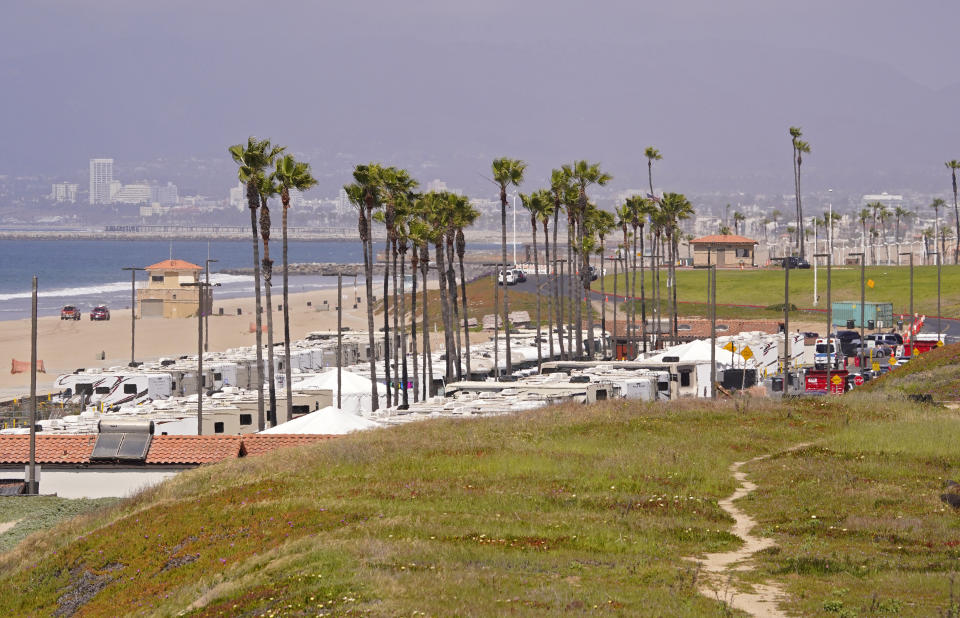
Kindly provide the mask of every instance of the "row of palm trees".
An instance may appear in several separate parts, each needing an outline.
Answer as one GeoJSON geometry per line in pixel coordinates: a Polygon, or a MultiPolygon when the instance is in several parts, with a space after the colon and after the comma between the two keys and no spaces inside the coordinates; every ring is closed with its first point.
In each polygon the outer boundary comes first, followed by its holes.
{"type": "Polygon", "coordinates": [[[282,204],[282,303],[284,334],[284,363],[286,394],[286,420],[291,419],[292,409],[288,283],[288,213],[291,190],[304,191],[316,184],[307,163],[298,161],[291,155],[285,153],[286,147],[272,144],[270,140],[249,137],[246,144],[231,145],[228,150],[238,167],[238,177],[246,186],[246,194],[251,218],[255,287],[255,310],[257,377],[258,428],[263,431],[267,419],[273,427],[278,421],[276,398],[273,329],[272,291],[273,261],[270,257],[271,219],[268,199],[279,196],[282,204]],[[261,278],[266,304],[268,393],[270,418],[266,419],[264,414],[262,317],[261,278]],[[263,249],[261,261],[260,254],[261,240],[263,249]]]}

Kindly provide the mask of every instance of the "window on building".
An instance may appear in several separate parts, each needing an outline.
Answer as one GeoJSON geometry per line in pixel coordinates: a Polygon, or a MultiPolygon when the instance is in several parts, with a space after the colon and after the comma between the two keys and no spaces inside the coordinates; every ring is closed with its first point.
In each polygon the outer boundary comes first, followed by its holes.
{"type": "Polygon", "coordinates": [[[95,388],[95,393],[98,394],[107,394],[110,392],[110,388],[108,387],[103,386],[99,386],[95,388]]]}
{"type": "Polygon", "coordinates": [[[750,248],[737,248],[736,251],[736,258],[750,258],[750,248]]]}
{"type": "Polygon", "coordinates": [[[222,379],[222,374],[217,372],[215,372],[213,376],[215,381],[221,381],[222,379]]]}
{"type": "Polygon", "coordinates": [[[680,372],[680,387],[689,387],[691,384],[691,371],[687,370],[680,372]]]}
{"type": "Polygon", "coordinates": [[[173,294],[172,296],[172,300],[173,298],[174,300],[177,298],[176,294],[173,294]]]}
{"type": "Polygon", "coordinates": [[[240,414],[240,424],[243,425],[252,425],[252,415],[250,414],[240,414]]]}
{"type": "Polygon", "coordinates": [[[124,384],[124,388],[123,390],[124,394],[134,394],[138,393],[136,384],[124,384]]]}
{"type": "Polygon", "coordinates": [[[155,283],[163,283],[163,275],[150,275],[150,281],[152,281],[155,283]]]}
{"type": "Polygon", "coordinates": [[[224,433],[224,423],[222,422],[215,422],[214,425],[214,433],[215,433],[219,434],[224,433]]]}

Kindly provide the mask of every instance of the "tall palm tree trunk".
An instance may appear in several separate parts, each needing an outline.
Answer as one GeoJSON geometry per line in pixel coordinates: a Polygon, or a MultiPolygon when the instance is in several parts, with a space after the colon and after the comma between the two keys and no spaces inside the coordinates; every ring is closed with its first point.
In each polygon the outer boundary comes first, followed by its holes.
{"type": "Polygon", "coordinates": [[[605,259],[604,246],[604,237],[600,235],[600,262],[598,272],[601,283],[601,329],[602,355],[605,360],[607,357],[606,319],[606,301],[604,275],[604,263],[605,259]]]}
{"type": "Polygon", "coordinates": [[[567,340],[568,354],[571,359],[580,360],[580,354],[581,350],[574,351],[574,339],[573,335],[575,314],[573,305],[574,299],[578,294],[574,281],[576,266],[574,260],[575,248],[574,250],[574,243],[575,224],[568,211],[567,234],[568,239],[567,248],[567,259],[568,269],[566,285],[567,317],[569,323],[567,326],[567,340]]]}
{"type": "Polygon", "coordinates": [[[400,355],[402,359],[402,378],[401,382],[402,404],[405,410],[409,405],[409,400],[408,387],[409,379],[407,359],[406,320],[407,319],[405,293],[405,268],[407,244],[405,239],[400,246],[400,279],[402,287],[399,297],[400,303],[400,355]]]}
{"type": "Polygon", "coordinates": [[[288,255],[288,223],[289,191],[284,187],[282,195],[283,208],[282,213],[282,280],[283,288],[282,293],[284,336],[284,363],[286,394],[286,417],[289,421],[292,417],[293,404],[292,391],[292,375],[290,347],[291,343],[289,318],[288,272],[289,268],[288,255]]]}
{"type": "Polygon", "coordinates": [[[541,291],[540,287],[541,283],[538,258],[537,233],[536,216],[531,214],[531,222],[533,238],[533,248],[536,284],[536,296],[537,300],[536,311],[536,325],[537,357],[537,368],[539,374],[542,368],[541,314],[541,291]]]}
{"type": "Polygon", "coordinates": [[[585,212],[585,205],[578,214],[575,223],[576,227],[575,232],[578,245],[577,250],[578,274],[578,280],[576,288],[577,350],[577,355],[578,359],[583,359],[585,354],[583,335],[583,312],[584,296],[588,287],[588,277],[585,272],[587,256],[584,247],[584,235],[582,217],[581,213],[585,212]]]}
{"type": "Polygon", "coordinates": [[[549,241],[549,236],[548,232],[549,228],[548,219],[544,219],[542,222],[544,240],[545,262],[548,279],[547,284],[552,288],[548,291],[547,298],[548,336],[549,354],[551,361],[555,358],[555,352],[553,336],[553,307],[552,284],[552,270],[554,265],[550,262],[549,241]]]}
{"type": "Polygon", "coordinates": [[[400,348],[399,323],[400,317],[398,307],[397,265],[398,251],[396,236],[392,239],[392,251],[390,255],[390,261],[392,264],[392,283],[393,289],[392,293],[393,299],[393,327],[390,338],[393,349],[393,359],[394,393],[393,397],[394,405],[399,405],[400,395],[400,391],[404,386],[400,384],[399,375],[399,346],[400,348]]]}
{"type": "Polygon", "coordinates": [[[466,372],[468,381],[472,376],[469,327],[469,321],[464,263],[465,247],[465,238],[462,229],[458,229],[456,238],[457,246],[457,251],[460,273],[460,285],[462,298],[464,339],[465,363],[466,372]]]}
{"type": "Polygon", "coordinates": [[[419,259],[422,278],[423,291],[422,296],[422,323],[423,345],[423,401],[429,398],[433,383],[433,367],[429,328],[428,311],[428,285],[429,251],[427,244],[425,242],[420,248],[420,255],[419,259]]]}
{"type": "Polygon", "coordinates": [[[365,245],[364,258],[365,284],[366,294],[368,337],[370,373],[371,385],[371,400],[372,412],[379,409],[379,401],[377,380],[375,328],[373,302],[373,245],[371,235],[372,201],[369,195],[366,199],[366,215],[361,217],[362,239],[365,245]]]}
{"type": "Polygon", "coordinates": [[[256,374],[258,413],[258,431],[262,431],[266,428],[265,424],[263,378],[262,315],[261,280],[258,229],[256,210],[259,204],[259,193],[255,179],[251,179],[247,185],[247,194],[251,220],[253,247],[255,299],[256,374]]]}
{"type": "Polygon", "coordinates": [[[558,260],[557,237],[560,206],[558,202],[555,202],[555,206],[553,224],[553,237],[554,259],[552,279],[552,293],[554,301],[555,320],[560,358],[566,358],[563,339],[563,311],[560,293],[560,271],[558,265],[558,260]]]}
{"type": "Polygon", "coordinates": [[[441,300],[441,314],[443,322],[444,332],[445,354],[445,381],[448,383],[452,381],[453,375],[453,360],[454,352],[449,328],[450,320],[450,315],[448,301],[448,289],[445,281],[446,271],[444,256],[443,239],[442,238],[435,243],[435,250],[438,278],[441,300]]]}
{"type": "MultiPolygon", "coordinates": [[[[509,312],[508,287],[504,279],[503,292],[503,323],[505,335],[505,359],[507,375],[512,375],[511,341],[509,318],[509,312]]],[[[506,277],[507,262],[506,251],[506,218],[507,198],[505,190],[501,189],[501,260],[505,279],[506,277]]]]}
{"type": "Polygon", "coordinates": [[[391,331],[389,323],[390,309],[390,292],[389,288],[390,266],[390,247],[389,230],[388,233],[388,238],[385,245],[384,252],[385,261],[384,266],[383,289],[383,314],[384,368],[386,399],[386,405],[389,409],[393,404],[393,385],[391,381],[390,361],[391,355],[391,331]]]}
{"type": "Polygon", "coordinates": [[[269,248],[270,230],[271,224],[269,208],[265,196],[261,196],[260,230],[264,249],[262,261],[267,322],[267,347],[269,409],[272,415],[271,426],[275,426],[280,422],[276,403],[276,392],[273,331],[272,296],[272,260],[270,259],[269,248]]]}
{"type": "Polygon", "coordinates": [[[624,290],[626,316],[626,328],[627,350],[631,349],[635,335],[633,321],[634,303],[631,291],[631,282],[635,276],[635,272],[630,268],[631,264],[628,255],[632,252],[635,257],[635,249],[631,252],[629,240],[629,234],[625,225],[622,229],[624,240],[624,275],[625,279],[624,290]]]}
{"type": "Polygon", "coordinates": [[[419,392],[419,388],[420,382],[418,370],[417,331],[417,296],[418,292],[417,281],[417,277],[419,264],[418,249],[417,244],[412,244],[411,261],[412,284],[411,299],[411,344],[413,379],[413,388],[414,402],[418,402],[420,397],[419,392]]]}
{"type": "Polygon", "coordinates": [[[461,346],[462,344],[459,326],[459,303],[457,297],[457,288],[454,263],[453,232],[447,234],[446,241],[447,263],[446,282],[448,286],[448,296],[451,307],[451,319],[449,327],[453,334],[450,339],[455,341],[455,371],[458,382],[462,380],[461,346]]]}
{"type": "MultiPolygon", "coordinates": [[[[636,263],[638,256],[640,261],[640,304],[641,316],[640,333],[642,341],[642,348],[644,353],[648,352],[647,341],[647,325],[646,302],[645,279],[645,259],[644,236],[644,226],[640,225],[638,235],[635,229],[634,238],[634,272],[636,269],[636,263]],[[639,236],[639,257],[637,253],[637,238],[639,236]]],[[[636,291],[634,286],[634,298],[636,295],[636,291]]],[[[636,316],[634,312],[634,320],[636,320],[636,316]]],[[[636,326],[634,329],[636,335],[636,326]]]]}
{"type": "Polygon", "coordinates": [[[672,334],[674,343],[678,343],[678,307],[677,288],[676,265],[678,258],[678,242],[676,229],[671,235],[671,251],[672,253],[670,266],[672,273],[671,277],[672,283],[672,297],[673,315],[672,334]]]}

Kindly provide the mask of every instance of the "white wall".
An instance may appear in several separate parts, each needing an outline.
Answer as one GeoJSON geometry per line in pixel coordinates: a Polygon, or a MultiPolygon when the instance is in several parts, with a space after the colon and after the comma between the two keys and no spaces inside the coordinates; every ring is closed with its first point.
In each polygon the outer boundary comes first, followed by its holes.
{"type": "MultiPolygon", "coordinates": [[[[181,470],[91,470],[87,469],[65,470],[44,469],[40,465],[39,492],[44,495],[55,494],[60,497],[73,499],[80,498],[127,497],[140,490],[159,483],[178,474],[181,470]]],[[[0,470],[0,475],[9,478],[19,478],[23,476],[23,468],[19,468],[14,472],[0,470]]]]}

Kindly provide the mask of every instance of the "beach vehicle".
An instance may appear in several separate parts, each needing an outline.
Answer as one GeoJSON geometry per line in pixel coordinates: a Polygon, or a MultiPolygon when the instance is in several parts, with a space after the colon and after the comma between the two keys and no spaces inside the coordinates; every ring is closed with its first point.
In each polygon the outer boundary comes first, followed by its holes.
{"type": "Polygon", "coordinates": [[[81,320],[81,313],[75,306],[71,305],[67,305],[62,308],[60,316],[61,320],[81,320]]]}
{"type": "Polygon", "coordinates": [[[810,263],[805,259],[797,256],[791,256],[784,258],[779,258],[783,263],[783,267],[785,268],[789,265],[789,269],[810,269],[811,267],[810,263]]]}
{"type": "Polygon", "coordinates": [[[90,313],[90,320],[93,321],[108,321],[110,317],[109,309],[104,305],[97,305],[90,313]]]}
{"type": "Polygon", "coordinates": [[[523,270],[518,268],[514,268],[513,271],[516,283],[521,283],[526,282],[527,278],[523,270]]]}
{"type": "Polygon", "coordinates": [[[515,285],[517,281],[515,273],[512,269],[508,269],[506,272],[500,271],[498,275],[498,285],[515,285]]]}

